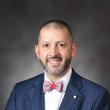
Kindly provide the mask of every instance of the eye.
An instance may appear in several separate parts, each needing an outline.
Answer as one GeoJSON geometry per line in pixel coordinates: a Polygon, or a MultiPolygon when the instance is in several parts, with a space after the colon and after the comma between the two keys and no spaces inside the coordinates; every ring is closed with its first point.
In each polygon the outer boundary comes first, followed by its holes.
{"type": "Polygon", "coordinates": [[[65,44],[64,43],[60,43],[59,46],[61,47],[65,47],[65,44]]]}
{"type": "Polygon", "coordinates": [[[49,47],[49,44],[45,43],[47,44],[44,44],[41,46],[46,48],[49,47]]]}

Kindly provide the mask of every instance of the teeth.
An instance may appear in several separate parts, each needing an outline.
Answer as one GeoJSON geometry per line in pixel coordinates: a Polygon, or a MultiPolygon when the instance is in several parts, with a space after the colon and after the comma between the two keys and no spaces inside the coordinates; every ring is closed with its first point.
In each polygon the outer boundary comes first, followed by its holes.
{"type": "Polygon", "coordinates": [[[59,61],[49,61],[52,63],[57,63],[59,61]]]}
{"type": "Polygon", "coordinates": [[[53,64],[58,65],[59,63],[59,61],[57,60],[51,60],[53,61],[49,61],[49,63],[55,65],[53,64]]]}

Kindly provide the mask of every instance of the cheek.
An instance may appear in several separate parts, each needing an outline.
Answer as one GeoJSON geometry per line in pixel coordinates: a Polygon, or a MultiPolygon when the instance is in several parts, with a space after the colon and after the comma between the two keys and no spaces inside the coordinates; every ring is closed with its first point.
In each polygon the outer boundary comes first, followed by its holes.
{"type": "Polygon", "coordinates": [[[72,57],[72,54],[70,50],[68,48],[67,50],[60,52],[60,54],[63,58],[67,59],[66,58],[72,57]]]}
{"type": "Polygon", "coordinates": [[[42,51],[43,52],[39,52],[39,58],[41,61],[45,61],[47,57],[47,53],[46,53],[42,51]]]}

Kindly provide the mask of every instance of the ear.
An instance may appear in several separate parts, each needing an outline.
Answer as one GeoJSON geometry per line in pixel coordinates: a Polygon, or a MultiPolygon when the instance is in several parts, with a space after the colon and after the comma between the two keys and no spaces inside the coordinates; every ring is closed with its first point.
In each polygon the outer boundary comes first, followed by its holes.
{"type": "Polygon", "coordinates": [[[35,51],[36,55],[38,58],[39,60],[39,48],[37,44],[35,46],[35,51]]]}
{"type": "Polygon", "coordinates": [[[77,50],[77,45],[78,44],[74,43],[72,45],[72,57],[76,56],[77,50]]]}

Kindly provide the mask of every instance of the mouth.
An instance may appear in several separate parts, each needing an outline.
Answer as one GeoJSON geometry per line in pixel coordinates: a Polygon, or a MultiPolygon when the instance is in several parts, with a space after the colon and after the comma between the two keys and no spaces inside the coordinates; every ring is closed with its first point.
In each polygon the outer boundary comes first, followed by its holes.
{"type": "Polygon", "coordinates": [[[52,67],[56,67],[60,65],[61,60],[57,59],[50,59],[49,61],[48,59],[48,64],[52,66],[52,67]]]}

